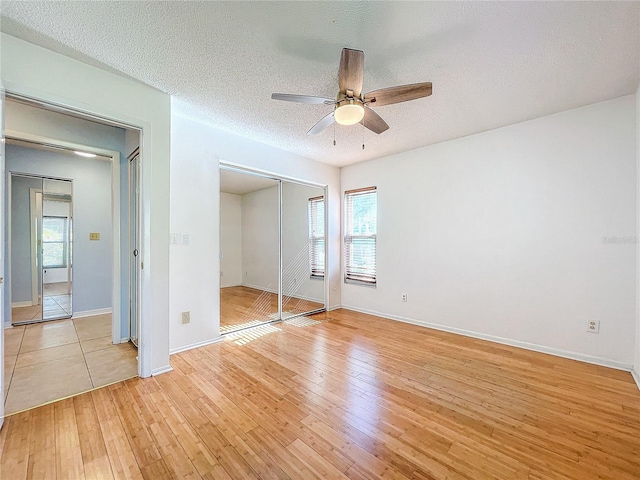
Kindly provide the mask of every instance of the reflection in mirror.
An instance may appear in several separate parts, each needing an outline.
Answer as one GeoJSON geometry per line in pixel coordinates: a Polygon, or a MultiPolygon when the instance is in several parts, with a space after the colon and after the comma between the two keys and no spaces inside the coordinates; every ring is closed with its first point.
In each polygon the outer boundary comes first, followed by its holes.
{"type": "Polygon", "coordinates": [[[283,243],[282,247],[283,265],[283,296],[282,319],[288,318],[324,308],[325,283],[325,243],[324,236],[325,216],[324,189],[317,187],[282,181],[282,213],[283,243]]]}
{"type": "Polygon", "coordinates": [[[44,179],[43,184],[42,215],[42,235],[41,254],[42,264],[43,320],[67,318],[72,317],[72,224],[72,181],[44,179]]]}
{"type": "Polygon", "coordinates": [[[9,213],[10,217],[10,249],[11,323],[17,323],[42,321],[42,275],[40,253],[42,221],[42,178],[10,174],[11,209],[9,213]]]}
{"type": "Polygon", "coordinates": [[[278,319],[279,253],[279,241],[278,180],[221,168],[220,173],[220,257],[221,261],[220,328],[221,334],[278,319]]]}

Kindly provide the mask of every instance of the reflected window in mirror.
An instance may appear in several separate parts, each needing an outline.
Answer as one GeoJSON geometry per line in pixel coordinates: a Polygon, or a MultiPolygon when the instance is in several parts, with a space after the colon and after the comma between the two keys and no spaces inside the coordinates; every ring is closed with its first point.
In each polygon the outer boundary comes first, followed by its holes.
{"type": "Polygon", "coordinates": [[[67,268],[68,237],[67,233],[68,225],[68,221],[67,217],[51,216],[43,216],[42,248],[43,258],[42,263],[44,268],[67,268]]]}
{"type": "Polygon", "coordinates": [[[309,222],[310,274],[312,278],[324,278],[325,270],[325,234],[324,230],[325,222],[325,207],[324,196],[309,198],[308,204],[309,216],[309,222]]]}

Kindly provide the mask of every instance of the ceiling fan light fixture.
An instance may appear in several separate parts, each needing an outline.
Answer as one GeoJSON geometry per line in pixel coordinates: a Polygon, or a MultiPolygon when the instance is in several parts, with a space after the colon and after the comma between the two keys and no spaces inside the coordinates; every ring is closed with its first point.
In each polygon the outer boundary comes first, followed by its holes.
{"type": "Polygon", "coordinates": [[[355,102],[351,98],[348,102],[341,105],[335,110],[334,117],[336,122],[342,125],[353,125],[362,121],[365,112],[363,105],[359,102],[355,102]]]}

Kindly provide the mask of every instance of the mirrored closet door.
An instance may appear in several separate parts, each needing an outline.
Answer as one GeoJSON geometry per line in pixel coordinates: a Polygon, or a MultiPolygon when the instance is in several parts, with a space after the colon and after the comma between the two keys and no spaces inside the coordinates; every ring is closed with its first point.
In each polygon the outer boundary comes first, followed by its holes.
{"type": "Polygon", "coordinates": [[[220,284],[220,330],[223,334],[267,323],[324,310],[325,306],[325,284],[324,280],[325,250],[324,234],[325,230],[324,199],[326,194],[323,187],[296,182],[270,175],[221,164],[220,177],[220,284]]]}
{"type": "Polygon", "coordinates": [[[20,324],[68,318],[72,316],[73,207],[72,196],[72,182],[68,180],[61,180],[11,173],[10,178],[10,215],[9,228],[11,307],[11,323],[20,324]]]}

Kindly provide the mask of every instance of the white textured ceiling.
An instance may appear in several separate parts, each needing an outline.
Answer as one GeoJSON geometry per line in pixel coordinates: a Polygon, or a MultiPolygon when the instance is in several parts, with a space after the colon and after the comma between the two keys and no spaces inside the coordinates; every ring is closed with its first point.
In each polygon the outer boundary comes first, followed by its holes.
{"type": "Polygon", "coordinates": [[[221,169],[220,172],[220,191],[226,193],[240,195],[277,186],[278,184],[276,180],[254,175],[241,173],[229,170],[221,169]]]}
{"type": "Polygon", "coordinates": [[[117,71],[175,96],[179,112],[214,126],[313,159],[340,166],[448,140],[635,92],[640,81],[640,2],[160,2],[17,2],[2,0],[2,31],[109,70],[117,71]],[[306,105],[270,100],[271,92],[294,93],[333,97],[336,93],[338,61],[343,46],[365,51],[364,92],[389,86],[426,81],[434,83],[432,97],[376,109],[391,127],[382,135],[364,132],[366,150],[362,151],[363,127],[336,127],[337,146],[333,147],[333,127],[312,138],[305,132],[332,108],[324,105],[306,105]]]}

